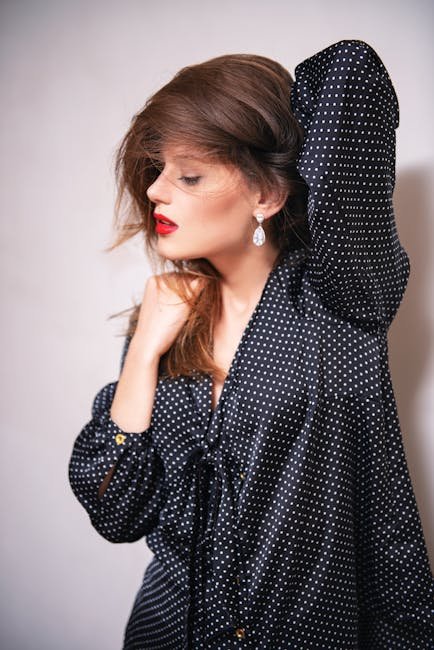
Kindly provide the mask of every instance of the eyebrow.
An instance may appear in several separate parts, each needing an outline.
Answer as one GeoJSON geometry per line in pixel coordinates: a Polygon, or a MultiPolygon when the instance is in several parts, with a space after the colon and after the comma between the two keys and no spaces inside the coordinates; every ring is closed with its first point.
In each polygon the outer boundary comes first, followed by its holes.
{"type": "Polygon", "coordinates": [[[194,160],[203,161],[207,158],[205,156],[201,156],[197,155],[198,156],[192,155],[177,155],[173,156],[173,159],[178,160],[182,159],[185,160],[194,160]]]}

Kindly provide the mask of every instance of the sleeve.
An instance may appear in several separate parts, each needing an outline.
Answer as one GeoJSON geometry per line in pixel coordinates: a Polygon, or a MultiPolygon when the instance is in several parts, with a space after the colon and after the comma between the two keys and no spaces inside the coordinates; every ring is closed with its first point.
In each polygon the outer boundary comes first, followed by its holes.
{"type": "Polygon", "coordinates": [[[329,310],[356,324],[388,328],[394,317],[404,294],[410,270],[409,259],[398,238],[392,201],[395,179],[395,131],[399,122],[398,101],[386,69],[375,51],[363,41],[345,40],[326,48],[297,66],[295,70],[295,82],[291,91],[291,104],[296,118],[304,129],[305,138],[298,162],[298,170],[309,186],[308,209],[308,222],[311,235],[311,249],[305,275],[306,291],[315,293],[329,310]]]}
{"type": "MultiPolygon", "coordinates": [[[[118,381],[107,384],[99,391],[93,401],[91,419],[82,429],[75,441],[69,464],[69,481],[74,494],[86,510],[95,529],[105,538],[113,542],[132,542],[150,533],[156,524],[162,503],[163,485],[163,465],[153,445],[152,438],[152,425],[142,433],[129,433],[121,430],[111,418],[110,409],[118,381]],[[98,490],[107,473],[114,466],[114,471],[110,481],[102,497],[98,497],[98,490]]],[[[127,336],[122,353],[121,370],[131,338],[127,336]]]]}

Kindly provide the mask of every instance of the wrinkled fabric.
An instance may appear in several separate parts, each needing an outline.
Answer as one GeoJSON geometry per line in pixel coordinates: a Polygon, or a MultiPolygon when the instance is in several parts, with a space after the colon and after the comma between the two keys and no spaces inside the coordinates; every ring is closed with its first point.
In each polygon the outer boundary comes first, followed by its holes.
{"type": "MultiPolygon", "coordinates": [[[[384,65],[371,47],[360,41],[339,41],[297,66],[290,98],[294,112],[306,133],[297,167],[309,186],[308,217],[312,245],[289,252],[270,272],[260,299],[241,337],[215,411],[211,406],[212,377],[205,375],[158,380],[150,427],[139,435],[122,431],[109,416],[117,381],[105,385],[94,399],[91,419],[76,438],[69,468],[71,486],[97,531],[111,542],[130,542],[144,538],[154,555],[136,597],[125,632],[124,650],[234,649],[245,648],[265,650],[429,649],[433,647],[432,607],[433,585],[421,524],[407,466],[388,363],[387,332],[404,295],[410,270],[409,259],[398,238],[392,203],[395,174],[395,132],[399,119],[397,98],[384,65]],[[105,494],[98,499],[98,488],[111,466],[117,466],[105,494]]],[[[121,366],[131,340],[126,337],[121,366]]]]}

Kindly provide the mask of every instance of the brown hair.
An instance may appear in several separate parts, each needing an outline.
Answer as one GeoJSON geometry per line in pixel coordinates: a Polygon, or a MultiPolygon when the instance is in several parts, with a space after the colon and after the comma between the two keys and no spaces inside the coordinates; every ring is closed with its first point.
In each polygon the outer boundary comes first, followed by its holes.
{"type": "MultiPolygon", "coordinates": [[[[296,162],[303,140],[303,132],[291,109],[290,95],[293,79],[287,70],[277,62],[262,56],[247,54],[232,54],[217,57],[195,65],[184,67],[164,86],[149,98],[141,111],[136,114],[117,151],[115,168],[118,188],[115,216],[116,238],[109,251],[139,233],[143,233],[145,246],[154,271],[159,267],[163,271],[169,262],[155,252],[157,238],[153,216],[154,205],[147,197],[147,188],[159,177],[162,147],[181,145],[202,151],[209,160],[236,166],[243,174],[247,182],[267,193],[277,190],[287,197],[284,207],[263,224],[266,234],[280,252],[275,264],[279,263],[287,252],[296,248],[309,247],[310,240],[306,214],[307,187],[296,168],[296,162]]],[[[169,261],[173,272],[162,274],[161,279],[191,305],[189,317],[172,346],[161,359],[160,367],[167,376],[188,375],[198,372],[210,373],[223,380],[224,373],[214,362],[212,355],[213,328],[221,313],[219,273],[207,259],[169,261]],[[188,292],[188,279],[194,276],[203,278],[203,286],[196,299],[188,292]]],[[[131,312],[127,335],[133,335],[136,326],[140,305],[134,305],[131,312]]]]}

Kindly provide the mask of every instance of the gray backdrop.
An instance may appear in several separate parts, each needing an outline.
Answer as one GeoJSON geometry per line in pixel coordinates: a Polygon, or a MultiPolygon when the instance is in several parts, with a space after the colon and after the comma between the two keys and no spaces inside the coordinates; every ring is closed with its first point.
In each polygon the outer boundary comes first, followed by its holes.
{"type": "Polygon", "coordinates": [[[2,322],[2,549],[2,613],[0,647],[5,650],[119,650],[126,620],[150,555],[144,541],[116,546],[99,537],[71,492],[67,480],[67,465],[75,436],[89,418],[91,402],[98,389],[117,377],[121,344],[119,320],[107,321],[108,315],[125,308],[141,294],[149,269],[139,244],[131,243],[109,255],[101,251],[109,243],[114,195],[113,153],[131,118],[151,93],[171,78],[180,67],[225,53],[252,52],[280,60],[292,73],[297,62],[341,38],[360,38],[375,47],[389,70],[400,99],[401,123],[398,133],[398,179],[395,201],[400,237],[410,256],[413,269],[408,290],[390,333],[391,366],[410,469],[428,543],[434,559],[433,502],[434,361],[433,292],[433,132],[432,31],[433,3],[428,0],[327,1],[187,0],[73,2],[21,0],[1,3],[0,57],[2,100],[1,132],[2,322]]]}

